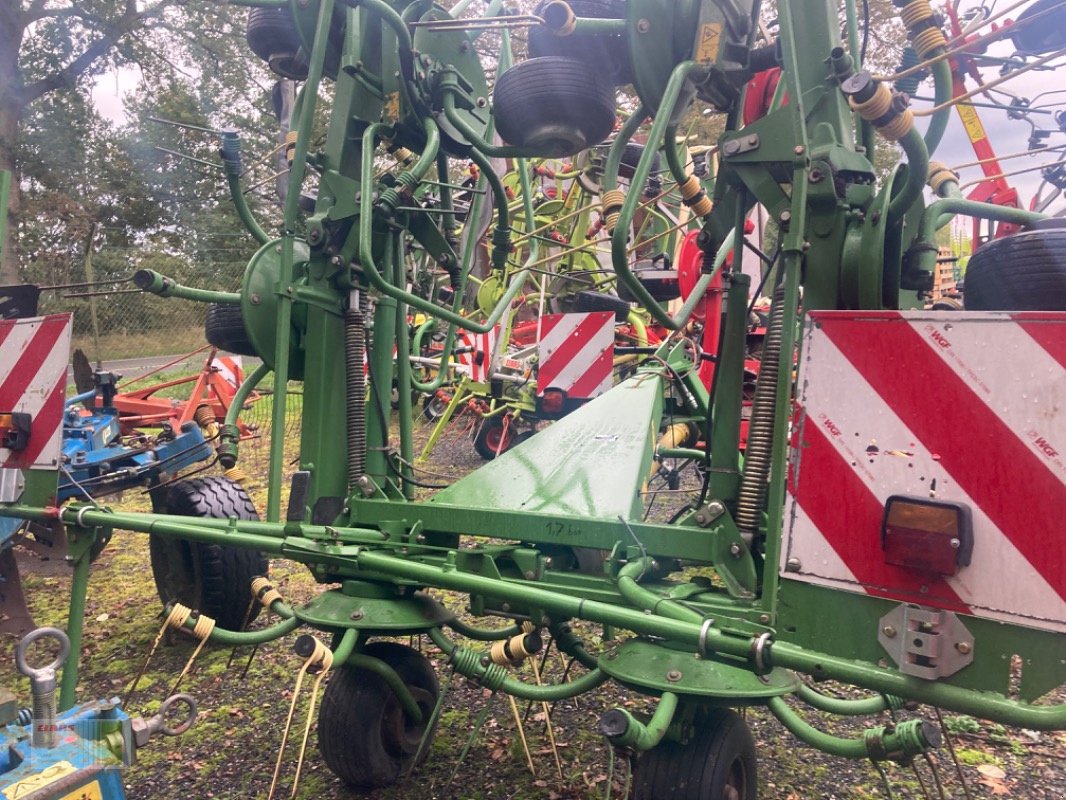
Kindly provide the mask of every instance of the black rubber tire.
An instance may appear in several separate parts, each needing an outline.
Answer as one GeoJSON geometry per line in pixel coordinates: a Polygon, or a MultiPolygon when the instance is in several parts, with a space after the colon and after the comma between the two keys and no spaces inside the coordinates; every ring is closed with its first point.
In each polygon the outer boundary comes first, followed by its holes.
{"type": "MultiPolygon", "coordinates": [[[[619,177],[631,180],[646,148],[643,144],[635,142],[628,142],[623,152],[619,168],[619,177]]],[[[657,177],[661,169],[661,156],[656,152],[652,162],[652,169],[649,182],[657,177]]]]}
{"type": "Polygon", "coordinates": [[[969,310],[1029,310],[1066,311],[1066,228],[1047,228],[1028,231],[989,241],[971,256],[966,269],[964,298],[965,308],[969,310]]]}
{"type": "Polygon", "coordinates": [[[631,304],[617,296],[590,290],[582,290],[575,295],[573,306],[576,311],[584,313],[600,311],[606,311],[614,313],[616,322],[624,322],[632,309],[631,304]]]}
{"type": "Polygon", "coordinates": [[[1063,47],[1066,42],[1066,7],[1061,0],[1038,0],[1024,10],[1015,20],[1016,31],[1011,37],[1016,49],[1029,54],[1040,55],[1052,52],[1063,47]],[[1027,24],[1029,20],[1039,15],[1039,20],[1032,24],[1027,24]]]}
{"type": "Polygon", "coordinates": [[[582,61],[561,57],[531,58],[514,66],[501,75],[494,88],[493,110],[498,132],[505,142],[516,146],[533,148],[547,157],[568,157],[603,141],[612,131],[615,121],[615,92],[610,82],[582,61]]]}
{"type": "Polygon", "coordinates": [[[240,305],[221,303],[210,303],[205,316],[205,338],[208,343],[217,348],[237,355],[256,356],[258,355],[247,333],[243,320],[240,305]]]}
{"type": "Polygon", "coordinates": [[[246,40],[251,50],[269,65],[272,71],[283,77],[298,80],[307,78],[307,65],[298,55],[301,45],[299,35],[288,8],[252,8],[249,13],[246,30],[246,40]]]}
{"type": "Polygon", "coordinates": [[[422,405],[424,418],[429,421],[435,421],[441,418],[445,412],[450,401],[438,395],[435,391],[434,393],[426,395],[422,405]]]}
{"type": "MultiPolygon", "coordinates": [[[[194,542],[151,534],[149,539],[151,567],[158,594],[163,603],[179,602],[212,617],[221,628],[238,631],[259,614],[260,604],[252,604],[251,580],[258,575],[267,576],[270,562],[260,552],[232,546],[194,542]]],[[[242,487],[225,477],[209,476],[179,481],[160,488],[153,497],[154,507],[163,513],[206,518],[255,520],[259,518],[249,497],[242,487]]]]}
{"type": "Polygon", "coordinates": [[[479,456],[485,460],[494,460],[497,456],[497,449],[501,436],[505,436],[502,447],[498,447],[500,456],[516,444],[517,437],[513,424],[508,424],[505,435],[502,417],[489,417],[483,420],[474,439],[474,447],[479,456]]]}
{"type": "MultiPolygon", "coordinates": [[[[561,37],[540,26],[529,28],[528,47],[530,57],[562,56],[582,61],[590,68],[605,71],[615,85],[632,84],[633,72],[626,39],[621,35],[600,35],[578,34],[561,37]]],[[[604,19],[625,19],[626,13],[626,0],[567,0],[576,17],[604,19]]],[[[535,7],[534,14],[540,16],[550,0],[543,0],[535,7]]]]}
{"type": "Polygon", "coordinates": [[[722,800],[727,797],[736,800],[756,800],[757,784],[755,743],[749,728],[741,717],[732,709],[713,709],[697,723],[695,735],[684,745],[666,741],[639,757],[633,775],[633,800],[722,800]],[[729,787],[735,789],[735,793],[726,793],[729,787]]]}
{"type": "MultiPolygon", "coordinates": [[[[328,768],[349,786],[361,789],[382,788],[393,783],[404,775],[427,756],[437,723],[420,753],[417,749],[425,730],[424,724],[410,725],[395,695],[384,679],[375,672],[359,667],[341,666],[333,670],[323,696],[318,718],[319,750],[328,768]]],[[[415,696],[424,718],[428,721],[439,695],[439,685],[435,671],[427,658],[411,648],[394,642],[379,641],[368,644],[363,654],[380,659],[391,666],[415,696]]]]}

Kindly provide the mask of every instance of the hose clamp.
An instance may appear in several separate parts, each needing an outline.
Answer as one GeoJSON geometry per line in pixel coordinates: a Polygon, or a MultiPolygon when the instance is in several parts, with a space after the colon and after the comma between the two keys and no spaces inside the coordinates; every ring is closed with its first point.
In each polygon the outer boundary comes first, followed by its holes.
{"type": "Polygon", "coordinates": [[[765,647],[770,643],[772,636],[770,632],[764,632],[757,638],[753,644],[753,657],[755,668],[755,672],[760,675],[765,674],[769,671],[765,658],[765,647]]]}
{"type": "Polygon", "coordinates": [[[715,621],[713,618],[708,618],[702,623],[698,639],[697,657],[704,660],[707,656],[707,637],[709,632],[715,621]]]}

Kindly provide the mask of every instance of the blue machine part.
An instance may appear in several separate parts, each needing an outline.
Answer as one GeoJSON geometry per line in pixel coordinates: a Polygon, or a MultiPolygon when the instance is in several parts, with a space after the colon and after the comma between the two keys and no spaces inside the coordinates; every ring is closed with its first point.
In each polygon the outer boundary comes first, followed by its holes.
{"type": "Polygon", "coordinates": [[[135,752],[131,718],[122,710],[118,699],[78,705],[56,717],[57,743],[53,748],[31,747],[31,725],[9,724],[3,731],[3,746],[0,752],[0,795],[6,798],[32,797],[36,800],[121,800],[125,798],[122,769],[133,764],[135,752]]]}
{"type": "Polygon", "coordinates": [[[158,436],[121,439],[118,414],[113,408],[91,408],[87,414],[72,406],[66,410],[62,450],[63,469],[59,479],[58,496],[59,501],[75,498],[86,499],[85,493],[94,496],[155,482],[165,475],[170,475],[211,457],[212,451],[196,423],[186,423],[178,434],[165,428],[158,436]]]}

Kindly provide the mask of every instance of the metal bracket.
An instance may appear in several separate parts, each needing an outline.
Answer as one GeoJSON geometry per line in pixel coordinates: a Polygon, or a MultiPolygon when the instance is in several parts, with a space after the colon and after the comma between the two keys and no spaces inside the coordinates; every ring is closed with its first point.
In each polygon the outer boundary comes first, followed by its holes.
{"type": "Polygon", "coordinates": [[[930,680],[947,677],[954,674],[970,664],[974,658],[974,638],[955,613],[902,604],[879,620],[878,640],[904,674],[930,680]]]}
{"type": "Polygon", "coordinates": [[[21,498],[25,485],[25,478],[22,471],[18,469],[8,468],[0,468],[0,503],[15,503],[21,498]]]}

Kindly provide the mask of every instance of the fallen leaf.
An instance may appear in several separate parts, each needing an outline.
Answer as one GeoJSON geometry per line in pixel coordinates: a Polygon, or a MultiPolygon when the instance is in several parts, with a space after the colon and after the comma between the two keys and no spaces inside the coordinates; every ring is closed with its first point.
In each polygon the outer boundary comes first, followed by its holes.
{"type": "Polygon", "coordinates": [[[977,770],[981,775],[994,780],[1003,780],[1006,776],[1006,772],[1001,768],[993,764],[982,764],[977,766],[977,770]]]}

